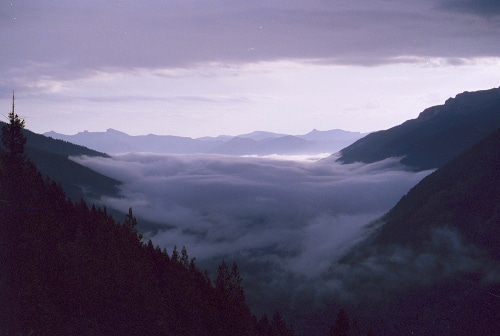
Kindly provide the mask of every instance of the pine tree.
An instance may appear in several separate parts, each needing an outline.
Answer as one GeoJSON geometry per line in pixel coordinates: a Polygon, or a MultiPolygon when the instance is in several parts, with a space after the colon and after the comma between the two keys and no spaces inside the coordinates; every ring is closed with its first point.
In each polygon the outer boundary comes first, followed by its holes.
{"type": "Polygon", "coordinates": [[[137,224],[137,221],[133,214],[132,209],[130,206],[128,214],[125,216],[125,220],[124,225],[131,230],[133,230],[137,224]]]}
{"type": "Polygon", "coordinates": [[[355,319],[352,323],[350,331],[350,336],[362,336],[362,334],[360,326],[357,320],[355,319]]]}
{"type": "Polygon", "coordinates": [[[219,316],[219,324],[222,328],[218,331],[220,335],[246,335],[250,334],[249,323],[251,315],[247,305],[245,303],[245,298],[242,286],[242,279],[238,270],[237,264],[234,262],[230,271],[229,266],[223,261],[218,270],[218,275],[215,281],[216,303],[219,316]]]}
{"type": "Polygon", "coordinates": [[[1,159],[2,163],[0,166],[2,170],[1,175],[0,185],[3,195],[0,196],[3,203],[11,208],[10,212],[19,212],[19,207],[23,207],[23,189],[27,188],[29,184],[24,179],[27,168],[35,169],[33,164],[29,164],[25,154],[26,137],[21,133],[25,126],[25,121],[19,118],[15,111],[15,97],[13,92],[12,101],[12,110],[8,115],[9,123],[2,127],[2,138],[3,150],[1,152],[1,159]]]}
{"type": "Polygon", "coordinates": [[[186,247],[184,245],[181,251],[181,255],[180,260],[181,265],[188,269],[189,265],[189,259],[186,247]]]}
{"type": "Polygon", "coordinates": [[[257,334],[260,336],[272,336],[273,332],[271,325],[267,316],[268,315],[263,315],[261,319],[258,322],[256,329],[257,334]]]}
{"type": "Polygon", "coordinates": [[[289,332],[286,323],[283,318],[279,312],[280,311],[276,311],[273,315],[271,324],[272,328],[273,335],[280,336],[288,336],[289,332]]]}
{"type": "Polygon", "coordinates": [[[336,320],[334,324],[331,328],[329,334],[329,336],[349,336],[349,323],[350,325],[348,314],[342,309],[340,309],[337,315],[337,316],[336,320]]]}
{"type": "Polygon", "coordinates": [[[175,245],[173,250],[172,253],[170,260],[171,258],[171,260],[174,264],[179,263],[179,256],[176,245],[175,245]]]}
{"type": "Polygon", "coordinates": [[[26,142],[26,137],[21,133],[25,126],[25,121],[18,116],[15,112],[15,97],[13,91],[12,102],[12,110],[8,115],[9,123],[2,128],[2,143],[5,147],[7,151],[6,155],[7,163],[8,164],[22,163],[26,160],[24,151],[26,142]]]}

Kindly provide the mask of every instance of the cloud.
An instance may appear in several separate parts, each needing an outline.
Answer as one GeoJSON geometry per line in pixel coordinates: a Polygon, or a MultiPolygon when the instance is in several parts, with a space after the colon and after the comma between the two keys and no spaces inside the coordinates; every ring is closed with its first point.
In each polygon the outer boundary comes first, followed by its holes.
{"type": "Polygon", "coordinates": [[[3,51],[0,51],[3,73],[12,68],[23,69],[34,64],[45,65],[37,68],[40,74],[54,76],[71,74],[80,76],[90,69],[99,70],[145,68],[154,69],[190,66],[206,62],[247,63],[285,59],[303,60],[308,59],[327,60],[334,63],[370,65],[384,63],[389,59],[408,55],[428,57],[462,57],[466,58],[497,55],[499,50],[492,35],[487,33],[498,29],[498,21],[475,22],[462,17],[460,11],[451,17],[436,9],[440,7],[482,13],[499,13],[493,1],[425,1],[387,1],[335,2],[313,1],[306,4],[300,1],[288,1],[285,6],[280,2],[258,1],[247,3],[218,0],[209,3],[152,1],[146,5],[127,2],[115,4],[64,2],[54,1],[42,4],[36,1],[4,3],[1,9],[3,51]],[[473,48],[464,48],[471,30],[475,31],[473,48]]]}
{"type": "Polygon", "coordinates": [[[137,208],[138,214],[149,220],[162,223],[173,223],[171,209],[178,216],[189,213],[189,217],[197,214],[196,220],[188,220],[184,223],[175,224],[198,232],[199,219],[216,226],[220,220],[235,221],[233,225],[255,224],[254,222],[271,220],[287,227],[303,226],[303,222],[326,215],[331,216],[367,214],[379,214],[387,209],[426,173],[416,175],[402,170],[393,171],[394,162],[377,163],[370,166],[361,165],[341,166],[337,164],[285,161],[245,157],[239,158],[210,155],[175,156],[138,153],[112,157],[112,159],[77,159],[82,163],[125,182],[122,188],[124,199],[107,199],[107,202],[123,203],[122,208],[127,208],[126,202],[144,204],[143,208],[137,208]],[[223,216],[215,221],[212,216],[223,216]]]}
{"type": "Polygon", "coordinates": [[[447,1],[442,1],[441,8],[448,10],[471,14],[481,16],[488,17],[492,17],[500,15],[500,6],[497,0],[449,0],[447,1]]]}
{"type": "Polygon", "coordinates": [[[429,233],[429,240],[419,247],[412,247],[395,244],[387,246],[376,246],[368,244],[361,245],[341,262],[330,268],[323,284],[323,290],[317,295],[327,295],[331,297],[340,297],[349,302],[360,302],[372,300],[386,300],[410,289],[444,282],[463,274],[470,273],[478,275],[481,281],[488,284],[500,281],[500,265],[490,259],[487,253],[474,245],[466,242],[455,229],[448,227],[436,227],[429,233]]]}
{"type": "Polygon", "coordinates": [[[413,117],[428,106],[415,99],[416,94],[437,95],[432,104],[439,104],[459,92],[491,88],[497,84],[500,46],[497,42],[499,21],[443,9],[441,0],[411,1],[286,1],[240,1],[216,0],[208,2],[190,1],[151,1],[146,5],[134,2],[111,3],[63,1],[41,1],[1,2],[0,97],[7,103],[13,89],[19,97],[19,111],[25,110],[28,124],[37,132],[76,133],[84,129],[98,131],[113,128],[132,134],[170,134],[197,137],[209,135],[247,133],[257,129],[292,134],[304,133],[318,127],[337,128],[366,132],[386,128],[413,117]]]}
{"type": "MultiPolygon", "coordinates": [[[[138,217],[155,223],[155,228],[145,233],[145,237],[170,251],[175,246],[186,246],[190,255],[197,258],[200,265],[213,271],[222,260],[236,260],[239,264],[251,295],[258,295],[285,281],[308,281],[313,284],[328,275],[330,270],[347,251],[365,238],[369,232],[367,225],[387,211],[414,185],[430,172],[417,173],[405,171],[394,158],[370,165],[359,164],[345,165],[327,161],[290,161],[248,157],[232,157],[212,155],[164,155],[141,153],[131,153],[107,158],[73,158],[78,162],[123,182],[120,197],[104,197],[100,200],[109,207],[125,211],[131,206],[138,217]],[[274,273],[274,281],[267,277],[274,273]]],[[[299,287],[298,282],[288,289],[299,287]]]]}
{"type": "Polygon", "coordinates": [[[130,205],[137,217],[154,223],[143,236],[171,252],[174,246],[186,246],[190,257],[195,257],[199,266],[209,271],[213,277],[220,261],[237,262],[243,278],[247,301],[256,315],[279,309],[290,317],[294,314],[306,319],[328,311],[329,304],[362,304],[368,300],[385,300],[406,290],[441,282],[464,273],[480,274],[483,282],[492,283],[500,281],[500,266],[489,260],[485,252],[463,240],[458,232],[448,227],[437,228],[429,234],[429,239],[417,248],[398,245],[374,246],[370,238],[383,223],[377,220],[430,171],[413,173],[404,169],[395,158],[371,164],[340,165],[332,159],[295,161],[254,157],[233,157],[214,155],[163,155],[144,153],[132,153],[105,158],[73,158],[78,162],[100,172],[123,181],[120,197],[103,197],[100,201],[125,213],[130,205]]]}

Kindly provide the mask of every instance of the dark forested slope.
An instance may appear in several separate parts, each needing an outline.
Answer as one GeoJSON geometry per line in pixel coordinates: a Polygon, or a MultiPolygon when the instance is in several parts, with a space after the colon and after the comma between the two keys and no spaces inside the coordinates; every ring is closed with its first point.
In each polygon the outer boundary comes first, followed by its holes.
{"type": "Polygon", "coordinates": [[[500,326],[500,128],[425,178],[413,188],[379,221],[381,226],[371,239],[356,248],[341,263],[360,276],[352,282],[353,290],[363,293],[363,288],[368,288],[366,297],[372,296],[378,290],[380,297],[363,301],[361,309],[365,316],[371,316],[376,333],[388,335],[416,334],[427,335],[497,335],[500,326]]]}
{"type": "Polygon", "coordinates": [[[341,150],[341,157],[337,160],[343,163],[363,162],[368,163],[379,161],[391,157],[402,157],[402,163],[414,169],[419,170],[438,168],[461,152],[475,143],[500,126],[500,87],[488,90],[473,92],[465,92],[447,100],[444,105],[434,106],[425,110],[415,119],[406,121],[402,124],[386,130],[372,133],[341,150]]]}
{"type": "Polygon", "coordinates": [[[450,227],[458,230],[468,240],[488,250],[492,256],[500,260],[500,147],[500,128],[490,135],[424,179],[399,201],[395,207],[382,219],[385,223],[378,236],[378,240],[386,244],[395,243],[415,244],[428,237],[430,229],[442,226],[450,227]]]}
{"type": "MultiPolygon", "coordinates": [[[[67,157],[84,155],[89,156],[107,156],[106,154],[98,152],[82,146],[77,145],[61,140],[57,140],[23,129],[22,132],[26,139],[26,152],[42,174],[60,183],[67,194],[73,199],[77,199],[115,193],[120,182],[93,171],[72,161],[67,157]]],[[[6,124],[0,121],[0,127],[3,128],[6,124]]]]}
{"type": "Polygon", "coordinates": [[[240,276],[236,263],[231,268],[222,262],[214,283],[196,267],[194,260],[189,258],[184,248],[179,253],[175,247],[170,255],[149,242],[144,244],[135,229],[136,221],[130,209],[123,222],[116,221],[103,209],[88,206],[84,201],[73,203],[56,183],[44,178],[28,158],[24,149],[26,139],[22,132],[25,123],[12,112],[9,116],[11,123],[2,128],[2,148],[0,152],[0,261],[0,335],[216,335],[292,335],[291,331],[279,317],[270,321],[265,318],[258,322],[251,314],[246,304],[240,276]]]}

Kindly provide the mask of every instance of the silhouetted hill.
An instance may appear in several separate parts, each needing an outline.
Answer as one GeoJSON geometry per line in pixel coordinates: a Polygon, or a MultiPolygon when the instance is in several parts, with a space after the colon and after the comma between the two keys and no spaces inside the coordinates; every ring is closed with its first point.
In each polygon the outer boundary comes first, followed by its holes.
{"type": "Polygon", "coordinates": [[[366,290],[365,300],[356,308],[365,316],[370,316],[377,334],[392,335],[414,334],[427,335],[496,335],[500,329],[500,167],[500,128],[425,178],[407,193],[375,226],[381,225],[372,238],[346,256],[341,264],[352,272],[352,289],[361,293],[366,290]]]}
{"type": "MultiPolygon", "coordinates": [[[[271,321],[264,317],[259,321],[251,313],[247,305],[237,265],[220,264],[215,282],[198,269],[194,259],[190,259],[185,248],[179,252],[175,246],[171,254],[154,246],[150,239],[146,244],[136,229],[137,221],[130,209],[123,222],[116,221],[105,209],[90,207],[83,201],[73,203],[56,183],[43,178],[32,161],[26,158],[23,146],[16,146],[25,140],[21,132],[21,123],[11,123],[19,126],[7,130],[14,141],[4,141],[6,148],[0,149],[0,256],[0,335],[138,335],[257,336],[293,336],[293,332],[278,313],[271,321]]],[[[34,145],[33,151],[62,158],[61,152],[45,152],[34,145]]]]}
{"type": "Polygon", "coordinates": [[[81,198],[87,199],[98,198],[103,195],[112,195],[117,192],[117,188],[120,182],[111,178],[96,172],[69,159],[67,156],[39,150],[32,148],[27,148],[27,152],[29,157],[37,166],[42,174],[49,177],[54,181],[59,182],[67,194],[72,199],[77,200],[81,198]]]}
{"type": "MultiPolygon", "coordinates": [[[[79,145],[72,144],[66,141],[53,139],[24,129],[23,132],[27,140],[26,145],[26,152],[42,174],[49,177],[54,181],[59,182],[70,198],[77,200],[81,198],[98,196],[106,194],[110,195],[115,193],[120,182],[78,164],[68,158],[70,156],[100,156],[105,157],[108,155],[79,145]]],[[[1,128],[6,124],[0,121],[0,134],[1,128]]]]}
{"type": "Polygon", "coordinates": [[[424,240],[429,239],[431,229],[438,227],[446,227],[456,229],[469,241],[485,249],[496,259],[500,260],[500,146],[500,128],[490,135],[425,178],[397,203],[395,207],[382,219],[385,223],[377,237],[377,242],[381,244],[390,244],[421,245],[424,240]]]}
{"type": "Polygon", "coordinates": [[[55,139],[42,135],[32,132],[24,128],[23,133],[27,139],[27,148],[31,148],[50,153],[67,156],[79,156],[83,155],[88,156],[95,156],[108,157],[108,155],[102,152],[97,151],[83,146],[71,143],[66,141],[55,139]]]}
{"type": "Polygon", "coordinates": [[[417,119],[409,120],[398,126],[382,131],[372,133],[341,150],[341,157],[337,160],[343,163],[363,162],[368,163],[379,161],[391,157],[402,157],[401,162],[410,167],[417,170],[422,170],[440,167],[452,158],[487,135],[500,126],[500,87],[488,90],[473,92],[465,92],[447,100],[445,104],[428,108],[421,113],[417,119]]]}
{"type": "Polygon", "coordinates": [[[148,152],[174,154],[200,154],[249,155],[290,154],[307,154],[334,153],[361,137],[362,133],[339,130],[320,131],[316,130],[304,135],[290,135],[261,131],[235,136],[224,136],[195,138],[151,134],[147,135],[131,136],[119,131],[109,129],[105,132],[81,132],[74,135],[65,135],[53,132],[44,133],[46,136],[76,143],[108,153],[115,154],[129,152],[148,152]]]}

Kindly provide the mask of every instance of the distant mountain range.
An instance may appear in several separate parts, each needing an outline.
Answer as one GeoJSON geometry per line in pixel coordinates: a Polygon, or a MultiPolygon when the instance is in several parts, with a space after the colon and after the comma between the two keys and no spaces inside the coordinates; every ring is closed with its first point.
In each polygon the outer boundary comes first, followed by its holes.
{"type": "Polygon", "coordinates": [[[402,163],[416,170],[424,170],[440,167],[467,148],[483,138],[500,126],[500,87],[488,90],[473,92],[465,92],[447,100],[444,105],[435,106],[426,109],[415,119],[409,120],[398,126],[382,131],[372,133],[341,150],[341,157],[337,160],[343,163],[363,162],[368,163],[379,161],[391,157],[402,157],[402,163]]]}
{"type": "Polygon", "coordinates": [[[165,135],[150,135],[133,136],[109,128],[106,132],[81,132],[74,135],[65,135],[54,132],[46,132],[45,136],[70,142],[111,154],[130,152],[146,152],[176,154],[214,154],[235,155],[306,154],[335,153],[365,135],[361,133],[338,130],[320,131],[314,130],[304,135],[289,135],[260,131],[234,136],[226,136],[194,138],[165,135]]]}
{"type": "MultiPolygon", "coordinates": [[[[447,100],[444,105],[434,106],[425,110],[415,119],[409,120],[399,126],[365,135],[360,133],[340,130],[320,131],[314,130],[304,135],[289,135],[260,131],[234,136],[203,137],[194,139],[185,137],[154,135],[132,136],[109,128],[106,132],[83,132],[73,135],[66,135],[50,132],[40,135],[26,130],[28,154],[44,174],[62,183],[71,197],[79,199],[84,193],[97,194],[114,192],[119,182],[94,172],[66,158],[72,155],[106,156],[104,153],[143,152],[182,154],[204,153],[234,155],[300,154],[335,153],[340,151],[341,157],[337,160],[343,163],[362,162],[371,163],[391,157],[402,157],[401,162],[416,170],[438,168],[487,135],[500,127],[500,87],[488,90],[473,92],[465,92],[447,100]]],[[[338,159],[335,156],[324,160],[338,159]]]]}

